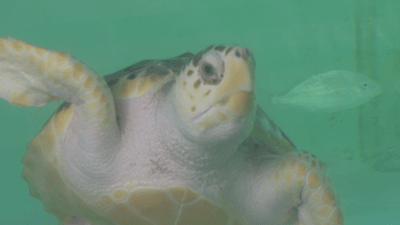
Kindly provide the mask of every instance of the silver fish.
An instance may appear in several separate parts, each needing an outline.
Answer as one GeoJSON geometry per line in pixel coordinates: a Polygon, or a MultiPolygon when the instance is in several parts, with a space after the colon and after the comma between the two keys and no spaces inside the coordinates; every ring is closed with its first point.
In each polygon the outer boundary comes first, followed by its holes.
{"type": "Polygon", "coordinates": [[[315,75],[298,84],[282,95],[271,97],[271,104],[285,104],[299,107],[314,112],[334,112],[358,106],[367,102],[374,97],[381,93],[380,85],[366,77],[360,74],[348,71],[340,70],[334,70],[315,75]]]}

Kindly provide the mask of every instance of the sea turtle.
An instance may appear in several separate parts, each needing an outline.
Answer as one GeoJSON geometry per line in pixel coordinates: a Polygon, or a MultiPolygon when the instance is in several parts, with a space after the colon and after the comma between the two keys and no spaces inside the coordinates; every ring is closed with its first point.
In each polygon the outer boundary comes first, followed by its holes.
{"type": "Polygon", "coordinates": [[[21,177],[28,182],[30,195],[41,200],[46,211],[55,215],[63,225],[181,225],[306,224],[344,224],[339,200],[321,162],[314,155],[304,151],[299,151],[257,104],[254,90],[255,74],[255,59],[248,49],[238,46],[212,46],[195,55],[187,53],[166,60],[145,60],[103,78],[69,54],[34,46],[12,38],[0,38],[0,97],[12,104],[23,106],[43,106],[52,101],[65,100],[40,131],[27,146],[28,150],[22,160],[24,167],[21,177]]]}

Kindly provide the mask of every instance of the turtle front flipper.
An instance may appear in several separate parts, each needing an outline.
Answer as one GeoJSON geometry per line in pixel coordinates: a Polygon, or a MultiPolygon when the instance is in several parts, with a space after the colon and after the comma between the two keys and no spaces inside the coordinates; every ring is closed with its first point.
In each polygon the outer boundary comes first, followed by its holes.
{"type": "MultiPolygon", "coordinates": [[[[329,177],[322,163],[315,155],[303,150],[304,151],[292,151],[284,155],[261,159],[249,166],[249,170],[237,181],[237,190],[246,190],[248,194],[237,198],[237,201],[244,202],[247,207],[242,209],[243,214],[250,222],[250,224],[268,224],[313,225],[317,224],[332,225],[344,225],[343,215],[339,198],[329,177]],[[248,186],[248,184],[257,184],[253,186],[248,186]]],[[[238,191],[231,193],[237,196],[238,191]]]]}
{"type": "Polygon", "coordinates": [[[12,38],[5,39],[0,37],[0,97],[12,104],[23,106],[43,106],[52,101],[57,101],[63,99],[72,104],[75,112],[79,109],[79,120],[85,124],[85,126],[94,127],[99,131],[96,135],[99,140],[108,133],[118,131],[115,114],[114,100],[111,92],[103,78],[99,76],[92,70],[77,60],[72,56],[62,52],[49,50],[41,47],[37,47],[12,38]]]}
{"type": "Polygon", "coordinates": [[[50,102],[65,99],[66,103],[62,104],[32,141],[27,146],[28,150],[22,161],[25,165],[22,178],[26,180],[30,189],[30,195],[41,200],[45,206],[45,210],[58,217],[61,222],[69,215],[88,216],[91,212],[86,205],[87,198],[81,199],[83,187],[99,186],[99,177],[106,179],[106,174],[115,169],[114,157],[117,153],[120,134],[116,119],[116,115],[113,95],[104,79],[72,56],[65,53],[34,46],[12,38],[0,38],[0,97],[12,104],[23,106],[43,106],[50,102]],[[98,168],[108,168],[107,171],[98,168]]]}
{"type": "Polygon", "coordinates": [[[70,55],[62,52],[49,50],[41,47],[37,47],[12,38],[0,38],[0,97],[12,104],[23,106],[43,106],[52,101],[57,101],[62,98],[69,103],[62,105],[40,132],[32,141],[28,147],[42,138],[41,152],[54,153],[58,151],[62,151],[65,165],[78,170],[82,174],[82,170],[89,171],[97,170],[95,168],[88,168],[88,164],[93,166],[92,160],[100,164],[105,165],[112,163],[113,148],[109,145],[116,145],[120,137],[116,119],[114,101],[111,91],[103,78],[97,75],[94,71],[83,64],[70,55]],[[71,152],[76,149],[82,152],[71,152]],[[62,139],[64,143],[58,143],[62,139]]]}

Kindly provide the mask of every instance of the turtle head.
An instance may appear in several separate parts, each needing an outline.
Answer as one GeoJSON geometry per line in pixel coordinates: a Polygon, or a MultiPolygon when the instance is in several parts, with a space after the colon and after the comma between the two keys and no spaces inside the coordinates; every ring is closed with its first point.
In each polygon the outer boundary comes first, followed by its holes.
{"type": "MultiPolygon", "coordinates": [[[[228,135],[233,133],[238,134],[242,131],[251,131],[254,121],[256,109],[256,101],[254,92],[255,74],[255,61],[250,51],[246,48],[238,46],[210,46],[193,57],[190,63],[185,67],[177,78],[175,84],[173,91],[173,99],[181,119],[188,129],[184,131],[202,136],[228,135]]],[[[248,136],[242,133],[241,136],[248,136]]]]}

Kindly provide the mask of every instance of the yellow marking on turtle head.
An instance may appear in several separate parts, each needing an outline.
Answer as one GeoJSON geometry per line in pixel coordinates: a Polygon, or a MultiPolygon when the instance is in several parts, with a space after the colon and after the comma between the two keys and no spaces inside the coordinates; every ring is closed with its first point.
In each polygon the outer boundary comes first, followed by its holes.
{"type": "Polygon", "coordinates": [[[216,115],[215,115],[217,119],[221,122],[225,121],[228,117],[227,114],[218,110],[217,112],[216,110],[216,115]]]}
{"type": "Polygon", "coordinates": [[[213,117],[209,117],[201,121],[199,122],[201,123],[194,123],[196,124],[195,126],[196,130],[198,130],[200,132],[204,132],[204,131],[213,127],[217,125],[218,123],[219,125],[219,121],[218,121],[213,117]]]}
{"type": "Polygon", "coordinates": [[[228,107],[231,112],[238,116],[246,115],[253,105],[252,103],[254,102],[252,98],[253,98],[253,94],[251,92],[243,91],[239,91],[230,96],[230,97],[226,107],[228,107]]]}
{"type": "Polygon", "coordinates": [[[242,91],[253,92],[254,78],[254,71],[252,67],[248,61],[238,61],[232,58],[232,59],[228,60],[226,64],[226,74],[227,74],[221,82],[216,90],[216,96],[220,98],[228,93],[232,93],[232,91],[242,91]]]}

